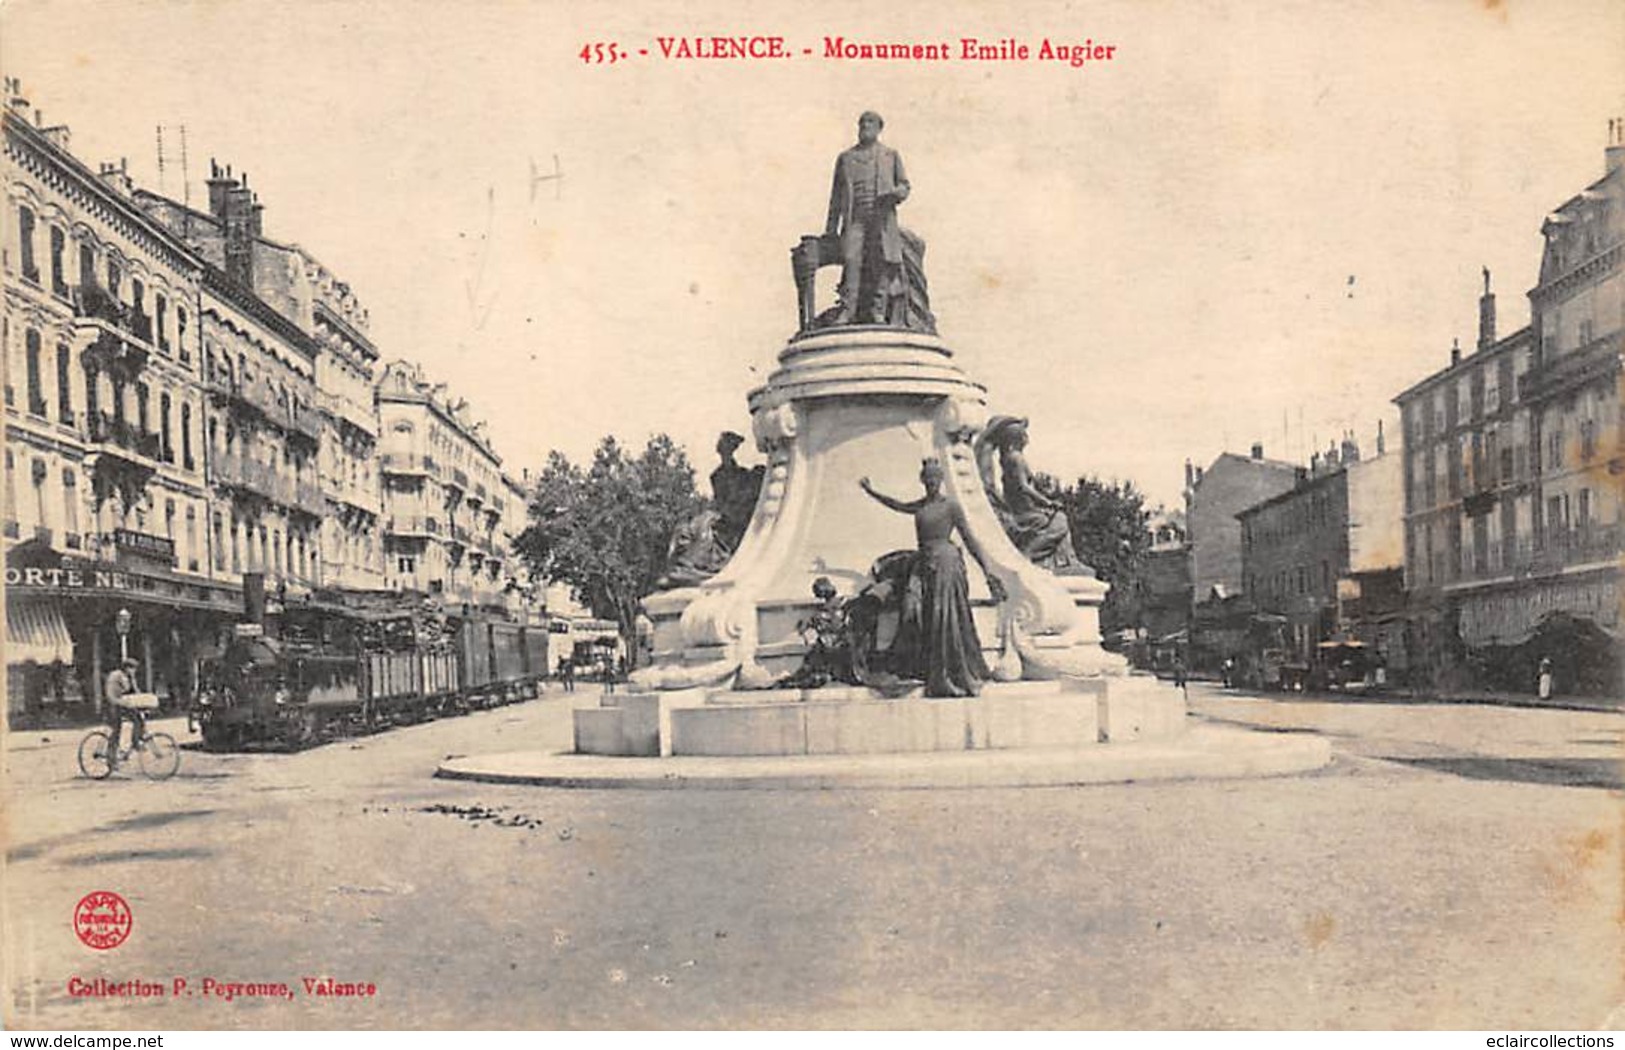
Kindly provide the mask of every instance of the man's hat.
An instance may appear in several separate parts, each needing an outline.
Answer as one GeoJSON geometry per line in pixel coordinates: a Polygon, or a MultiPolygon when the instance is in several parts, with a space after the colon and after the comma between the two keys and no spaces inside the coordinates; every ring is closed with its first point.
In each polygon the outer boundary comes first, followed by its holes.
{"type": "Polygon", "coordinates": [[[733,451],[745,443],[745,438],[736,432],[730,431],[724,431],[718,438],[717,445],[718,451],[733,451]]]}

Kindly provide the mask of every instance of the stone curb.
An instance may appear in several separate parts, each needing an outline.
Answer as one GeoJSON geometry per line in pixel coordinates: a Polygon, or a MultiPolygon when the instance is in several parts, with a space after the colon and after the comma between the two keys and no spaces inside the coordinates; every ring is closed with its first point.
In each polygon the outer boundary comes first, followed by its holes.
{"type": "Polygon", "coordinates": [[[1319,736],[1265,733],[1207,725],[1193,727],[1176,740],[1061,749],[756,758],[717,757],[623,758],[536,751],[451,758],[437,768],[436,777],[490,783],[581,789],[800,790],[1032,787],[1293,775],[1321,769],[1331,761],[1331,742],[1319,736]]]}

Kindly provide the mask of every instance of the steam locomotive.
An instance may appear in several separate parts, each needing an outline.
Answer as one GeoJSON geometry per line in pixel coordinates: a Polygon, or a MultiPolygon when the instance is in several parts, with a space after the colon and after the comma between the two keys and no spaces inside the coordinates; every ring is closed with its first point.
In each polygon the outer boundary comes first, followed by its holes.
{"type": "Polygon", "coordinates": [[[360,608],[317,602],[289,604],[269,614],[250,588],[248,622],[235,625],[213,655],[202,662],[198,695],[192,714],[208,748],[227,750],[259,744],[303,748],[341,735],[370,732],[536,697],[548,669],[548,633],[545,627],[521,625],[479,614],[450,615],[403,600],[384,607],[360,608]]]}

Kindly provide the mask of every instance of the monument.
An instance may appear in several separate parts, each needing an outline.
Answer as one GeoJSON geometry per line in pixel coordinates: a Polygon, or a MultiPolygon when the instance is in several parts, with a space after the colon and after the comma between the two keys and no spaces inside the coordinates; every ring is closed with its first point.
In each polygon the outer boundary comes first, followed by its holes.
{"type": "MultiPolygon", "coordinates": [[[[1062,746],[1178,734],[1185,720],[1181,694],[1127,668],[1126,661],[1101,649],[1097,615],[1107,588],[1074,555],[1064,512],[1034,482],[1025,462],[1026,421],[990,414],[988,390],[956,365],[952,348],[937,335],[926,291],[923,240],[899,226],[896,212],[912,191],[900,154],[879,141],[882,118],[867,112],[859,119],[857,144],[839,154],[824,233],[805,236],[791,252],[800,323],[765,382],[747,395],[753,441],[767,461],[754,504],[722,566],[669,579],[676,586],[647,597],[644,608],[654,627],[654,662],[634,674],[632,691],[605,699],[612,706],[576,712],[576,750],[596,754],[775,755],[1062,746]],[[815,310],[818,272],[839,264],[842,272],[833,307],[815,310]]],[[[712,543],[728,528],[726,502],[713,476],[712,543]]],[[[722,485],[728,494],[749,489],[736,463],[722,485]]]]}

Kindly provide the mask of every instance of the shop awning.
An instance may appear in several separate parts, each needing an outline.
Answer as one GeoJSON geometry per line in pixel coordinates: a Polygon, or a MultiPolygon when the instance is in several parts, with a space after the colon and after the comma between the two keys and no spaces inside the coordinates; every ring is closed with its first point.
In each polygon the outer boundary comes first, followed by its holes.
{"type": "Polygon", "coordinates": [[[72,663],[73,647],[59,604],[55,600],[15,598],[6,601],[6,643],[5,658],[8,665],[34,662],[44,664],[56,662],[72,663]]]}

